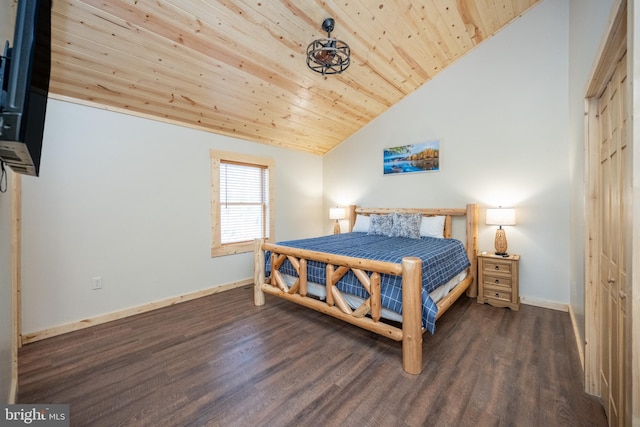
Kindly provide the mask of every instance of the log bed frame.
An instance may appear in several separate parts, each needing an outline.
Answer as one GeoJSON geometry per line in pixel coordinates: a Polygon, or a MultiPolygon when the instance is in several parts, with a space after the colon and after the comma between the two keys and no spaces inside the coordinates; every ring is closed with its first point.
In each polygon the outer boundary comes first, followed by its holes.
{"type": "MultiPolygon", "coordinates": [[[[402,343],[402,368],[408,373],[418,375],[422,370],[422,329],[421,276],[421,259],[414,257],[405,257],[399,264],[387,262],[356,258],[282,246],[257,238],[254,244],[254,305],[264,306],[266,293],[288,300],[334,317],[402,343]],[[380,274],[402,275],[402,295],[403,319],[401,327],[386,323],[381,318],[380,274]],[[350,268],[371,296],[356,309],[352,311],[335,284],[350,268]],[[306,266],[308,259],[327,263],[326,301],[307,296],[306,266]],[[297,270],[299,277],[290,288],[278,270],[286,258],[297,270]],[[272,277],[265,278],[265,251],[271,251],[272,277]]],[[[468,204],[465,209],[429,209],[359,208],[350,205],[349,230],[353,229],[356,215],[387,214],[392,212],[407,213],[420,213],[424,216],[445,215],[444,238],[451,238],[452,216],[466,216],[466,251],[471,264],[466,278],[437,303],[436,320],[466,291],[469,297],[477,297],[476,263],[478,218],[477,204],[468,204]]]]}

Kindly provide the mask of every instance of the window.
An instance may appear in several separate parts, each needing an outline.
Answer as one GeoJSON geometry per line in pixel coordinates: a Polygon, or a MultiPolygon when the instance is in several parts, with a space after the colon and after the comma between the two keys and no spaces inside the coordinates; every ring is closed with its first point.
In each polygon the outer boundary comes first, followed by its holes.
{"type": "Polygon", "coordinates": [[[212,188],[212,256],[218,256],[252,251],[254,238],[273,238],[273,218],[272,175],[273,163],[271,159],[241,154],[211,150],[212,188]]]}

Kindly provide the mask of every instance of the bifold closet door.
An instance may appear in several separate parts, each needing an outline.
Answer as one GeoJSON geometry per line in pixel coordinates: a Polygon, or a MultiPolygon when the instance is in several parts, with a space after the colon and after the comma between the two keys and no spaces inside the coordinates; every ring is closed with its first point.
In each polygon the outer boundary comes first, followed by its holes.
{"type": "Polygon", "coordinates": [[[601,394],[610,425],[617,426],[624,422],[626,408],[624,408],[626,384],[625,366],[626,342],[625,338],[627,285],[624,226],[628,223],[626,216],[629,192],[626,133],[626,122],[628,114],[626,100],[627,68],[625,55],[617,65],[614,73],[603,94],[598,101],[600,136],[600,162],[599,173],[600,213],[599,284],[598,288],[600,363],[600,378],[601,394]]]}

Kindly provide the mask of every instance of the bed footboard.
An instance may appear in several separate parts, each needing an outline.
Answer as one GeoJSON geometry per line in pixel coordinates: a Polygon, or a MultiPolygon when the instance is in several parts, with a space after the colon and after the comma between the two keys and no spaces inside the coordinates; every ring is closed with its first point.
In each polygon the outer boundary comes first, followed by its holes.
{"type": "Polygon", "coordinates": [[[259,306],[264,305],[266,293],[285,299],[329,315],[360,327],[403,343],[403,369],[410,374],[419,374],[422,369],[422,332],[421,283],[421,259],[412,257],[404,258],[400,264],[341,256],[276,245],[257,238],[254,244],[254,305],[259,306]],[[401,328],[380,321],[381,313],[380,274],[402,275],[403,320],[401,328]],[[306,296],[306,260],[314,260],[327,263],[326,278],[326,301],[306,296]],[[356,310],[351,309],[338,289],[335,285],[341,277],[351,269],[370,295],[356,310]],[[293,285],[288,287],[278,269],[287,258],[298,272],[298,277],[293,285]],[[268,284],[265,273],[265,251],[270,251],[272,269],[268,284]]]}

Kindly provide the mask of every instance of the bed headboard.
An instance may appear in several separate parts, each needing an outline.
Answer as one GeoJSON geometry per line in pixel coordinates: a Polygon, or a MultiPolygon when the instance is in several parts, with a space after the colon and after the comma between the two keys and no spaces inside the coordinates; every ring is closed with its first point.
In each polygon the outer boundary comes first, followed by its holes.
{"type": "Polygon", "coordinates": [[[477,282],[476,278],[477,268],[476,263],[478,231],[478,204],[467,204],[465,208],[429,208],[425,209],[419,208],[364,208],[353,205],[349,205],[349,231],[353,229],[357,214],[366,215],[377,214],[381,215],[388,214],[395,212],[402,213],[420,213],[424,216],[445,216],[444,229],[443,234],[445,238],[451,238],[452,234],[452,217],[466,217],[466,239],[465,246],[467,254],[471,264],[469,273],[473,275],[474,280],[468,292],[468,296],[473,297],[477,296],[477,282]]]}

